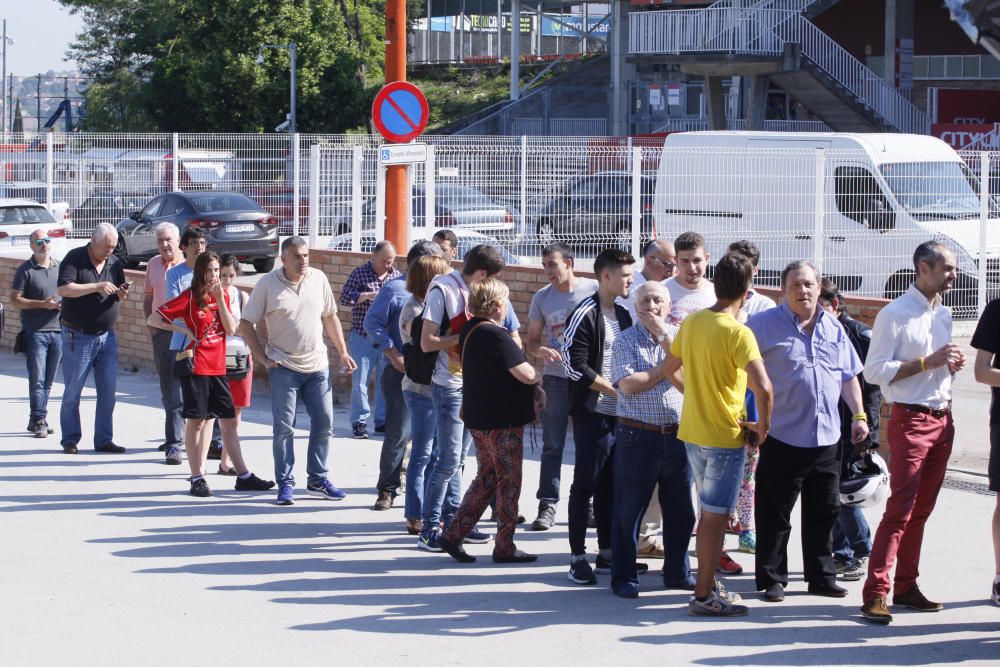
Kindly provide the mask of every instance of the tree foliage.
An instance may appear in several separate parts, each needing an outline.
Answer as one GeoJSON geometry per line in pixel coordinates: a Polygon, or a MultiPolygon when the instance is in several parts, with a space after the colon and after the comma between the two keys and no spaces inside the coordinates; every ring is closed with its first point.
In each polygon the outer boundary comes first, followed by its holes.
{"type": "Polygon", "coordinates": [[[299,132],[340,132],[363,124],[369,113],[371,99],[383,76],[384,48],[384,1],[367,0],[59,0],[64,5],[83,16],[85,28],[68,50],[85,74],[96,79],[86,93],[87,130],[108,131],[248,132],[269,131],[283,121],[289,110],[290,61],[288,49],[266,49],[263,64],[256,64],[258,48],[264,44],[297,44],[297,119],[299,132]]]}

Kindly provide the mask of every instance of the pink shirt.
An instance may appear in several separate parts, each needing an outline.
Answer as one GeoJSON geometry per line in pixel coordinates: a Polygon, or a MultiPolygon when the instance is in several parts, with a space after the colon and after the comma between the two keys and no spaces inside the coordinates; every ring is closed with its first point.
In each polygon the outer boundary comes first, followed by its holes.
{"type": "Polygon", "coordinates": [[[169,266],[164,266],[162,256],[156,255],[148,261],[145,277],[145,282],[144,295],[152,295],[152,309],[156,310],[162,305],[168,301],[165,282],[167,270],[182,262],[183,258],[169,266]]]}

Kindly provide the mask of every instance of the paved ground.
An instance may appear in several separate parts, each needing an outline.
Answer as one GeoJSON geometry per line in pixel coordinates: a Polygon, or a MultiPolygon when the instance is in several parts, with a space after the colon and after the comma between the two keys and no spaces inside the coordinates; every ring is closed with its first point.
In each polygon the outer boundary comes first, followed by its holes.
{"type": "MultiPolygon", "coordinates": [[[[187,496],[186,469],[165,467],[158,451],[162,421],[152,375],[120,375],[115,439],[130,450],[125,456],[98,455],[84,447],[75,458],[59,453],[57,439],[34,440],[23,431],[27,406],[22,358],[0,353],[0,483],[0,525],[3,529],[0,635],[4,664],[283,664],[412,658],[427,664],[591,664],[650,663],[723,665],[996,663],[1000,656],[1000,609],[987,603],[993,563],[987,527],[994,497],[959,488],[983,489],[980,477],[954,478],[931,520],[924,557],[923,590],[948,604],[940,614],[900,613],[890,628],[869,626],[857,616],[860,584],[848,584],[853,594],[844,602],[808,597],[796,582],[785,604],[771,605],[752,599],[750,617],[725,623],[688,617],[685,594],[657,589],[657,576],[645,576],[638,601],[619,600],[608,591],[606,575],[598,587],[580,588],[566,581],[565,502],[556,528],[546,533],[518,533],[518,544],[542,557],[532,566],[495,566],[489,560],[490,546],[472,546],[470,552],[487,557],[469,567],[415,549],[415,539],[403,533],[401,510],[371,512],[379,443],[347,439],[347,416],[339,411],[331,459],[332,479],[351,494],[340,504],[301,497],[293,508],[276,508],[272,493],[249,495],[231,492],[231,481],[212,475],[215,498],[198,499],[187,496]]],[[[242,433],[249,460],[256,471],[271,478],[269,405],[260,391],[242,433]]],[[[538,452],[525,463],[524,512],[533,514],[538,452]]],[[[747,575],[729,578],[729,587],[751,597],[752,579],[747,575]]],[[[85,438],[91,434],[92,390],[84,402],[85,438]]],[[[792,555],[792,570],[800,572],[801,558],[792,555]]],[[[750,569],[753,557],[734,554],[750,569]]]]}

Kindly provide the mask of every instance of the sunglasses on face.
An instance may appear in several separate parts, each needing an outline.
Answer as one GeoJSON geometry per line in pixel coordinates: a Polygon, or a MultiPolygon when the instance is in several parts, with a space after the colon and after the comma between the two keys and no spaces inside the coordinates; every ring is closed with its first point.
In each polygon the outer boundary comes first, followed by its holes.
{"type": "Polygon", "coordinates": [[[41,238],[35,240],[34,243],[36,246],[40,248],[51,243],[51,238],[41,238]]]}

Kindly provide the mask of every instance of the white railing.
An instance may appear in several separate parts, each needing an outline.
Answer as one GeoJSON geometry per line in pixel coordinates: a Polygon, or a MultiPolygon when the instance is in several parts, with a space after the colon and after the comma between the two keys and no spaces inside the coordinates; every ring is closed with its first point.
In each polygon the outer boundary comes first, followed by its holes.
{"type": "MultiPolygon", "coordinates": [[[[764,120],[762,130],[774,132],[830,132],[831,128],[825,123],[821,121],[803,120],[775,120],[764,120]]],[[[700,118],[691,119],[679,118],[669,120],[655,129],[652,133],[687,131],[702,131],[711,129],[709,120],[700,118]]],[[[746,119],[727,119],[727,129],[737,131],[749,130],[746,119]]]]}
{"type": "Polygon", "coordinates": [[[802,56],[829,75],[880,117],[900,131],[927,134],[931,128],[927,116],[897,91],[799,13],[787,10],[728,8],[699,10],[636,12],[630,14],[630,54],[637,55],[672,54],[718,52],[746,55],[777,56],[783,54],[786,43],[799,43],[802,56]]]}
{"type": "Polygon", "coordinates": [[[708,9],[726,9],[730,8],[746,10],[774,9],[781,10],[788,10],[802,13],[818,0],[719,0],[711,5],[708,9]]]}

